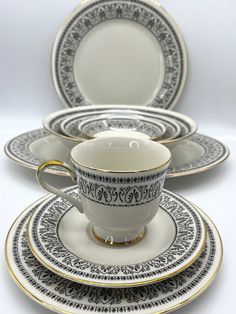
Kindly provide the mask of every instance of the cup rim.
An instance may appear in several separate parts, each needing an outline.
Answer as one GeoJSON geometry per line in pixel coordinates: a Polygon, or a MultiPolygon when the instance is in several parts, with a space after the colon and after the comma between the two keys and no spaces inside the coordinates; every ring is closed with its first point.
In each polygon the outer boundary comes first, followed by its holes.
{"type": "MultiPolygon", "coordinates": [[[[96,167],[89,166],[80,162],[79,162],[73,158],[72,154],[74,149],[78,146],[81,145],[85,145],[87,141],[81,143],[77,145],[73,148],[72,149],[70,153],[70,157],[73,163],[86,169],[98,171],[106,173],[111,173],[118,174],[116,173],[126,174],[139,173],[151,171],[156,170],[163,168],[164,168],[170,164],[172,157],[171,152],[167,147],[160,143],[147,139],[142,139],[135,137],[126,137],[125,139],[148,141],[149,141],[156,144],[157,145],[162,147],[163,150],[164,148],[169,155],[169,158],[164,162],[162,164],[155,167],[151,167],[143,169],[137,170],[116,170],[104,169],[96,167]]],[[[89,142],[94,141],[101,141],[105,139],[103,138],[97,138],[89,140],[89,142]]],[[[117,136],[115,137],[109,137],[110,140],[115,139],[119,139],[123,138],[117,136]]]]}

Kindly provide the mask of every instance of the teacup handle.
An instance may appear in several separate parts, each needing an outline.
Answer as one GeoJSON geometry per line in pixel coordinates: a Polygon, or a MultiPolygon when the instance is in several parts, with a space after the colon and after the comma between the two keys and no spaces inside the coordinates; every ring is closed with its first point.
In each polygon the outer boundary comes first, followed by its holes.
{"type": "Polygon", "coordinates": [[[50,166],[55,166],[63,168],[68,173],[72,179],[72,180],[76,182],[77,176],[75,171],[72,166],[66,163],[56,160],[48,160],[40,165],[37,170],[36,176],[39,183],[44,189],[65,199],[71,203],[78,209],[80,213],[84,213],[82,206],[81,201],[72,196],[71,196],[60,190],[47,183],[43,177],[43,175],[46,169],[52,167],[50,166]]]}

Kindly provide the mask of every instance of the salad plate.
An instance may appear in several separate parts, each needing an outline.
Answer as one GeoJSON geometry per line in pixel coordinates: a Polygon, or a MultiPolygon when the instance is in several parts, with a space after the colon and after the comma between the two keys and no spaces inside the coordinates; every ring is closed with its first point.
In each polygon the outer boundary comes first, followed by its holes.
{"type": "MultiPolygon", "coordinates": [[[[215,167],[224,161],[229,155],[229,150],[224,144],[217,140],[208,136],[202,134],[196,133],[189,138],[180,142],[171,149],[172,155],[172,161],[167,173],[167,178],[189,175],[205,171],[215,167]]],[[[5,152],[8,157],[20,165],[36,170],[42,162],[51,159],[59,159],[67,162],[69,161],[70,149],[65,145],[64,141],[59,138],[52,135],[47,131],[43,129],[37,129],[19,135],[9,141],[5,146],[5,152]]],[[[58,175],[66,175],[66,173],[55,167],[47,171],[50,173],[58,175]]]]}
{"type": "MultiPolygon", "coordinates": [[[[164,190],[161,195],[160,202],[160,207],[156,216],[147,226],[147,230],[143,239],[129,247],[108,247],[100,243],[95,236],[86,216],[80,214],[76,208],[60,197],[53,195],[39,206],[30,219],[27,230],[27,237],[30,249],[36,258],[47,268],[61,276],[74,281],[94,286],[123,287],[145,285],[171,277],[189,267],[200,255],[205,246],[206,237],[205,226],[198,212],[186,201],[170,192],[164,190]]],[[[78,198],[78,188],[74,187],[69,193],[78,198]]]]}
{"type": "Polygon", "coordinates": [[[52,71],[54,84],[58,95],[65,106],[70,107],[82,106],[92,104],[96,105],[105,104],[123,104],[151,106],[169,109],[174,107],[182,92],[186,80],[187,66],[187,53],[182,34],[175,22],[165,10],[156,2],[149,0],[89,0],[80,3],[78,7],[67,18],[60,29],[55,40],[52,57],[52,71]]]}
{"type": "Polygon", "coordinates": [[[87,119],[99,117],[104,114],[115,115],[138,115],[144,118],[150,118],[155,121],[164,120],[168,119],[179,125],[180,129],[180,133],[177,137],[170,139],[163,139],[160,143],[176,144],[176,142],[180,141],[194,134],[197,130],[197,125],[192,119],[187,116],[183,114],[168,110],[158,108],[144,107],[135,106],[127,105],[101,105],[99,106],[86,106],[78,108],[73,108],[61,110],[50,114],[43,120],[43,125],[45,129],[62,139],[67,143],[71,144],[75,142],[87,140],[82,134],[75,138],[66,136],[62,131],[61,127],[64,121],[68,118],[77,117],[77,122],[78,124],[87,119]]]}
{"type": "Polygon", "coordinates": [[[206,225],[207,233],[207,240],[206,245],[200,257],[190,266],[182,272],[166,280],[145,286],[125,288],[116,288],[94,287],[74,282],[64,278],[52,272],[43,266],[33,255],[29,247],[26,235],[26,228],[31,215],[46,198],[46,197],[27,208],[16,220],[13,224],[7,236],[5,247],[5,255],[8,269],[15,282],[24,293],[36,302],[53,311],[60,313],[119,313],[123,312],[136,313],[166,313],[179,308],[194,300],[209,287],[215,278],[221,266],[223,252],[222,243],[218,232],[212,221],[201,210],[200,212],[206,225]]]}

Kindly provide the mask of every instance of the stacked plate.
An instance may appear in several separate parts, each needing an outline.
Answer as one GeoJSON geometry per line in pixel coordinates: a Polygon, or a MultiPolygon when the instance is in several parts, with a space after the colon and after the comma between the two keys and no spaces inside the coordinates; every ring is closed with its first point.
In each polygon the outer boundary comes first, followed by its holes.
{"type": "MultiPolygon", "coordinates": [[[[197,133],[197,125],[193,120],[185,115],[176,112],[157,108],[125,105],[102,105],[98,106],[86,106],[61,110],[51,114],[43,120],[44,129],[33,130],[18,136],[11,140],[5,147],[6,154],[12,159],[22,165],[36,170],[42,162],[51,159],[56,159],[68,162],[71,148],[83,141],[88,140],[93,137],[106,136],[117,134],[123,136],[132,134],[137,137],[146,137],[164,144],[172,151],[172,161],[168,171],[167,177],[172,177],[188,175],[208,170],[219,164],[227,158],[229,153],[225,145],[213,138],[197,133]]],[[[55,167],[47,170],[52,174],[67,175],[62,170],[55,167]]]]}
{"type": "MultiPolygon", "coordinates": [[[[167,172],[167,178],[189,175],[210,169],[224,161],[229,155],[228,149],[219,141],[197,132],[197,125],[190,117],[170,110],[178,101],[185,85],[187,69],[187,53],[182,34],[175,22],[159,4],[150,0],[86,0],[81,3],[67,19],[59,31],[55,41],[52,57],[52,70],[55,89],[62,103],[68,108],[51,114],[43,120],[43,128],[29,131],[10,140],[5,147],[6,155],[21,165],[36,170],[46,160],[55,159],[69,163],[71,149],[80,143],[98,137],[122,135],[140,137],[160,142],[171,150],[172,160],[167,172]]],[[[125,313],[130,312],[151,313],[155,312],[162,313],[176,309],[190,302],[202,293],[214,279],[220,267],[222,258],[222,244],[217,229],[207,215],[188,201],[165,189],[160,196],[160,206],[154,219],[148,225],[144,238],[133,245],[122,247],[107,246],[99,242],[92,231],[85,215],[78,217],[78,211],[68,202],[57,196],[50,194],[30,206],[13,223],[6,240],[6,259],[10,273],[19,287],[32,299],[51,310],[63,313],[125,313]]],[[[55,175],[67,175],[61,168],[54,166],[46,170],[55,175]]],[[[76,186],[66,189],[66,193],[79,197],[76,186]]]]}
{"type": "MultiPolygon", "coordinates": [[[[146,137],[160,142],[167,145],[172,150],[172,162],[168,171],[168,177],[182,176],[205,171],[219,164],[227,158],[228,150],[222,143],[210,137],[196,133],[196,123],[191,119],[181,114],[168,110],[175,106],[183,90],[186,81],[187,67],[187,52],[182,33],[171,16],[157,3],[150,0],[87,0],[80,4],[65,21],[58,33],[54,45],[52,57],[52,69],[54,85],[58,95],[63,104],[71,109],[63,110],[50,115],[43,121],[44,129],[33,130],[20,135],[9,141],[5,148],[6,154],[19,164],[36,170],[41,163],[49,159],[58,159],[64,161],[68,161],[70,149],[81,141],[96,137],[112,134],[116,131],[123,131],[122,135],[133,135],[146,137]]],[[[54,167],[48,171],[55,174],[66,174],[54,167]]]]}
{"type": "MultiPolygon", "coordinates": [[[[171,192],[164,190],[161,196],[160,207],[156,216],[149,225],[145,236],[141,241],[131,246],[118,248],[101,244],[90,231],[86,217],[80,215],[78,211],[66,201],[54,195],[47,196],[33,204],[20,215],[11,227],[6,242],[6,258],[10,273],[21,289],[30,297],[42,305],[52,310],[63,313],[113,313],[130,312],[151,313],[155,312],[162,313],[179,308],[193,300],[203,292],[211,283],[215,277],[220,267],[222,259],[222,245],[220,237],[216,228],[210,219],[201,211],[184,199],[171,192]]],[[[74,196],[78,196],[77,187],[71,187],[65,191],[74,196]]]]}

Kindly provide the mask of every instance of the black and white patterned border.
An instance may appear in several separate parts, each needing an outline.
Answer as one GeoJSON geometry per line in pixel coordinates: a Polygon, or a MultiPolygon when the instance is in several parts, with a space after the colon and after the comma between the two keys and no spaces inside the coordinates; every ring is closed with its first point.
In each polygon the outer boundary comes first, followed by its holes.
{"type": "MultiPolygon", "coordinates": [[[[97,116],[97,120],[92,123],[88,123],[88,127],[83,127],[81,131],[78,127],[79,123],[82,121],[81,117],[72,117],[68,119],[64,122],[63,128],[61,124],[61,128],[66,135],[74,137],[81,137],[81,132],[92,137],[95,134],[101,131],[104,131],[103,123],[104,121],[109,122],[109,118],[98,118],[97,116]],[[99,121],[103,121],[103,122],[99,122],[99,121]],[[100,126],[101,123],[101,128],[100,126]]],[[[163,136],[162,134],[160,138],[160,139],[169,138],[173,138],[177,134],[179,134],[177,129],[178,125],[173,121],[167,121],[160,117],[156,119],[156,122],[162,124],[166,129],[163,136]]],[[[142,133],[146,133],[144,132],[145,124],[145,117],[142,117],[143,121],[138,121],[139,127],[135,128],[135,131],[139,131],[142,133]]],[[[158,135],[156,134],[152,136],[148,131],[147,134],[151,137],[155,137],[158,135]]],[[[95,116],[94,119],[96,118],[95,116]]]]}
{"type": "Polygon", "coordinates": [[[28,246],[25,229],[31,214],[37,207],[36,205],[32,210],[24,215],[19,222],[14,233],[13,240],[9,243],[11,248],[12,260],[17,270],[13,272],[15,277],[28,293],[34,295],[33,291],[37,291],[37,299],[43,305],[48,305],[58,310],[63,309],[69,311],[81,311],[95,313],[118,313],[143,311],[148,310],[157,311],[161,308],[170,309],[178,304],[179,298],[183,304],[183,296],[185,301],[196,296],[199,288],[212,271],[215,263],[217,247],[214,233],[210,226],[206,223],[208,235],[207,244],[203,252],[197,261],[183,272],[171,278],[161,282],[145,286],[133,288],[117,289],[101,288],[88,286],[67,280],[53,273],[40,264],[37,259],[33,256],[28,246]]]}
{"type": "MultiPolygon", "coordinates": [[[[167,177],[171,177],[173,176],[182,174],[183,175],[194,172],[199,172],[203,169],[210,168],[218,164],[228,157],[228,150],[222,143],[217,140],[202,134],[196,133],[187,139],[199,145],[204,149],[204,153],[201,158],[190,162],[185,163],[180,166],[176,167],[169,167],[167,173],[167,177]]],[[[49,132],[43,129],[38,129],[20,135],[10,140],[5,147],[5,152],[10,158],[23,165],[30,168],[37,169],[40,164],[45,161],[39,158],[31,152],[29,147],[31,143],[39,139],[49,136],[50,134],[49,132]]],[[[56,167],[50,172],[57,174],[66,174],[56,167]]]]}
{"type": "Polygon", "coordinates": [[[52,133],[56,134],[61,133],[61,126],[62,122],[76,114],[76,120],[78,124],[88,118],[92,118],[97,117],[102,114],[118,114],[140,115],[144,117],[155,119],[160,119],[165,120],[165,118],[170,119],[179,126],[181,131],[177,138],[184,138],[193,134],[196,130],[196,124],[185,117],[174,114],[172,111],[164,110],[166,111],[157,111],[157,109],[145,106],[138,107],[136,106],[129,106],[129,108],[122,108],[119,105],[115,106],[104,105],[102,106],[89,106],[82,108],[77,108],[77,111],[73,109],[73,112],[64,111],[60,112],[54,116],[50,117],[45,124],[47,129],[52,131],[52,133]]]}
{"type": "MultiPolygon", "coordinates": [[[[161,208],[172,218],[176,226],[176,236],[170,247],[163,253],[151,259],[137,264],[116,266],[100,264],[89,261],[72,254],[61,242],[58,233],[58,227],[62,218],[67,211],[71,209],[71,205],[57,197],[56,197],[44,204],[34,217],[29,232],[29,236],[31,244],[40,259],[47,261],[49,265],[62,273],[66,273],[74,277],[77,276],[86,280],[92,280],[118,282],[123,281],[148,279],[162,275],[169,272],[174,272],[181,265],[185,265],[186,261],[194,258],[202,247],[205,233],[204,227],[200,219],[192,209],[191,207],[177,197],[173,197],[171,193],[164,191],[161,196],[160,203],[161,208]]],[[[79,196],[76,191],[73,187],[72,192],[75,198],[79,196]]]]}
{"type": "Polygon", "coordinates": [[[159,43],[162,49],[165,62],[165,73],[163,82],[160,89],[150,105],[154,107],[169,108],[175,100],[179,93],[184,79],[185,64],[183,46],[174,28],[164,15],[157,8],[146,2],[138,0],[98,0],[88,4],[74,16],[67,23],[60,35],[60,39],[56,43],[53,60],[54,70],[54,78],[59,94],[68,105],[70,107],[88,105],[77,85],[75,79],[73,69],[74,60],[78,47],[83,39],[90,30],[103,22],[115,19],[120,19],[129,20],[139,24],[148,29],[153,35],[159,43]]]}

